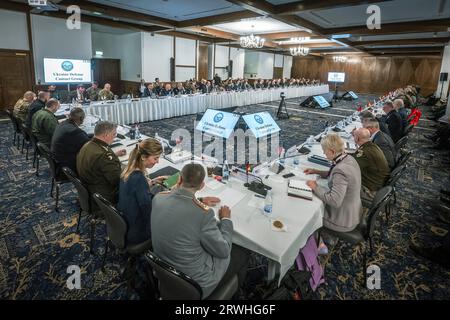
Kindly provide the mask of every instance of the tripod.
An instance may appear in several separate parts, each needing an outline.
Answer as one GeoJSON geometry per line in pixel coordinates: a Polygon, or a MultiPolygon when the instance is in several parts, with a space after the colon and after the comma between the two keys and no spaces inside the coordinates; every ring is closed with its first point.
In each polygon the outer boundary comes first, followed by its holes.
{"type": "Polygon", "coordinates": [[[333,99],[336,103],[339,99],[338,90],[338,87],[336,83],[335,84],[335,91],[333,97],[333,99]]]}
{"type": "Polygon", "coordinates": [[[281,99],[278,109],[277,114],[277,119],[281,119],[284,118],[289,119],[289,116],[286,105],[285,98],[286,97],[282,96],[281,99]]]}

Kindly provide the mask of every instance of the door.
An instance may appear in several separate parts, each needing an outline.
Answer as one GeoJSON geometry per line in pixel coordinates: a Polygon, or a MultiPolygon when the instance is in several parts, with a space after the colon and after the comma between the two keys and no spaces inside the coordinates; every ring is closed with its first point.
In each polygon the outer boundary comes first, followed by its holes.
{"type": "Polygon", "coordinates": [[[198,79],[208,79],[208,46],[207,44],[199,43],[198,52],[198,79]]]}
{"type": "Polygon", "coordinates": [[[0,50],[0,110],[12,109],[17,100],[22,97],[26,91],[32,90],[31,69],[30,55],[28,51],[0,50]]]}
{"type": "Polygon", "coordinates": [[[123,89],[121,85],[121,78],[120,59],[92,59],[93,65],[93,80],[99,82],[99,88],[103,88],[105,83],[109,83],[111,86],[111,91],[116,95],[121,96],[123,92],[123,89]]]}
{"type": "Polygon", "coordinates": [[[274,76],[273,77],[274,79],[278,79],[283,78],[283,68],[281,67],[274,67],[274,73],[273,71],[274,76]]]}

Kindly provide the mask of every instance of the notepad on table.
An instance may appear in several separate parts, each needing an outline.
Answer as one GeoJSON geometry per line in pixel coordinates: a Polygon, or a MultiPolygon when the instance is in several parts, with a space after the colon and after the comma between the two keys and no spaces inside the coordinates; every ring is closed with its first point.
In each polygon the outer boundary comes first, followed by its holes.
{"type": "Polygon", "coordinates": [[[312,194],[313,196],[312,189],[308,186],[306,185],[306,181],[300,180],[289,180],[288,184],[288,188],[287,191],[289,196],[298,197],[303,198],[309,200],[313,200],[312,194]]]}

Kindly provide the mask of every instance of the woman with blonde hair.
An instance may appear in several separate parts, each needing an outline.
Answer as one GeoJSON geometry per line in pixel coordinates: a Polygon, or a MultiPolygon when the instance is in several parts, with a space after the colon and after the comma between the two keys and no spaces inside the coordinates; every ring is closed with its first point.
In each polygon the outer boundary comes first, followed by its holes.
{"type": "Polygon", "coordinates": [[[324,228],[339,232],[347,232],[351,231],[359,224],[362,214],[362,205],[360,196],[361,188],[361,174],[359,166],[355,159],[345,153],[345,143],[337,134],[333,133],[323,138],[321,142],[322,149],[328,160],[332,161],[333,164],[329,171],[321,171],[314,169],[306,169],[304,174],[318,174],[323,178],[328,179],[328,188],[322,186],[315,181],[307,181],[307,185],[313,190],[314,194],[324,202],[325,206],[323,221],[324,228]]]}
{"type": "Polygon", "coordinates": [[[150,138],[144,140],[136,145],[129,157],[128,164],[123,173],[122,171],[119,189],[119,199],[118,208],[122,213],[128,225],[127,244],[131,245],[141,243],[151,238],[150,231],[150,219],[153,196],[150,191],[150,187],[156,183],[160,183],[168,177],[163,176],[149,181],[146,176],[146,170],[155,166],[158,162],[163,150],[162,146],[158,140],[150,138]]]}

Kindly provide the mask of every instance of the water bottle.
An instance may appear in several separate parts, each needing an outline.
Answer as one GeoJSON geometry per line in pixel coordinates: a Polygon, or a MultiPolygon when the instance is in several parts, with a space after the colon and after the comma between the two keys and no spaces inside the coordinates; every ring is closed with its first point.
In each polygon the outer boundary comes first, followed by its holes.
{"type": "Polygon", "coordinates": [[[135,139],[140,139],[141,137],[139,130],[139,126],[137,124],[135,127],[135,139]]]}
{"type": "Polygon", "coordinates": [[[223,165],[222,172],[222,180],[226,182],[227,180],[228,182],[229,178],[230,173],[228,164],[227,160],[225,160],[223,165]]]}
{"type": "Polygon", "coordinates": [[[264,205],[263,210],[265,215],[270,215],[272,212],[273,204],[272,195],[272,191],[270,190],[268,190],[267,193],[264,203],[264,205]]]}

